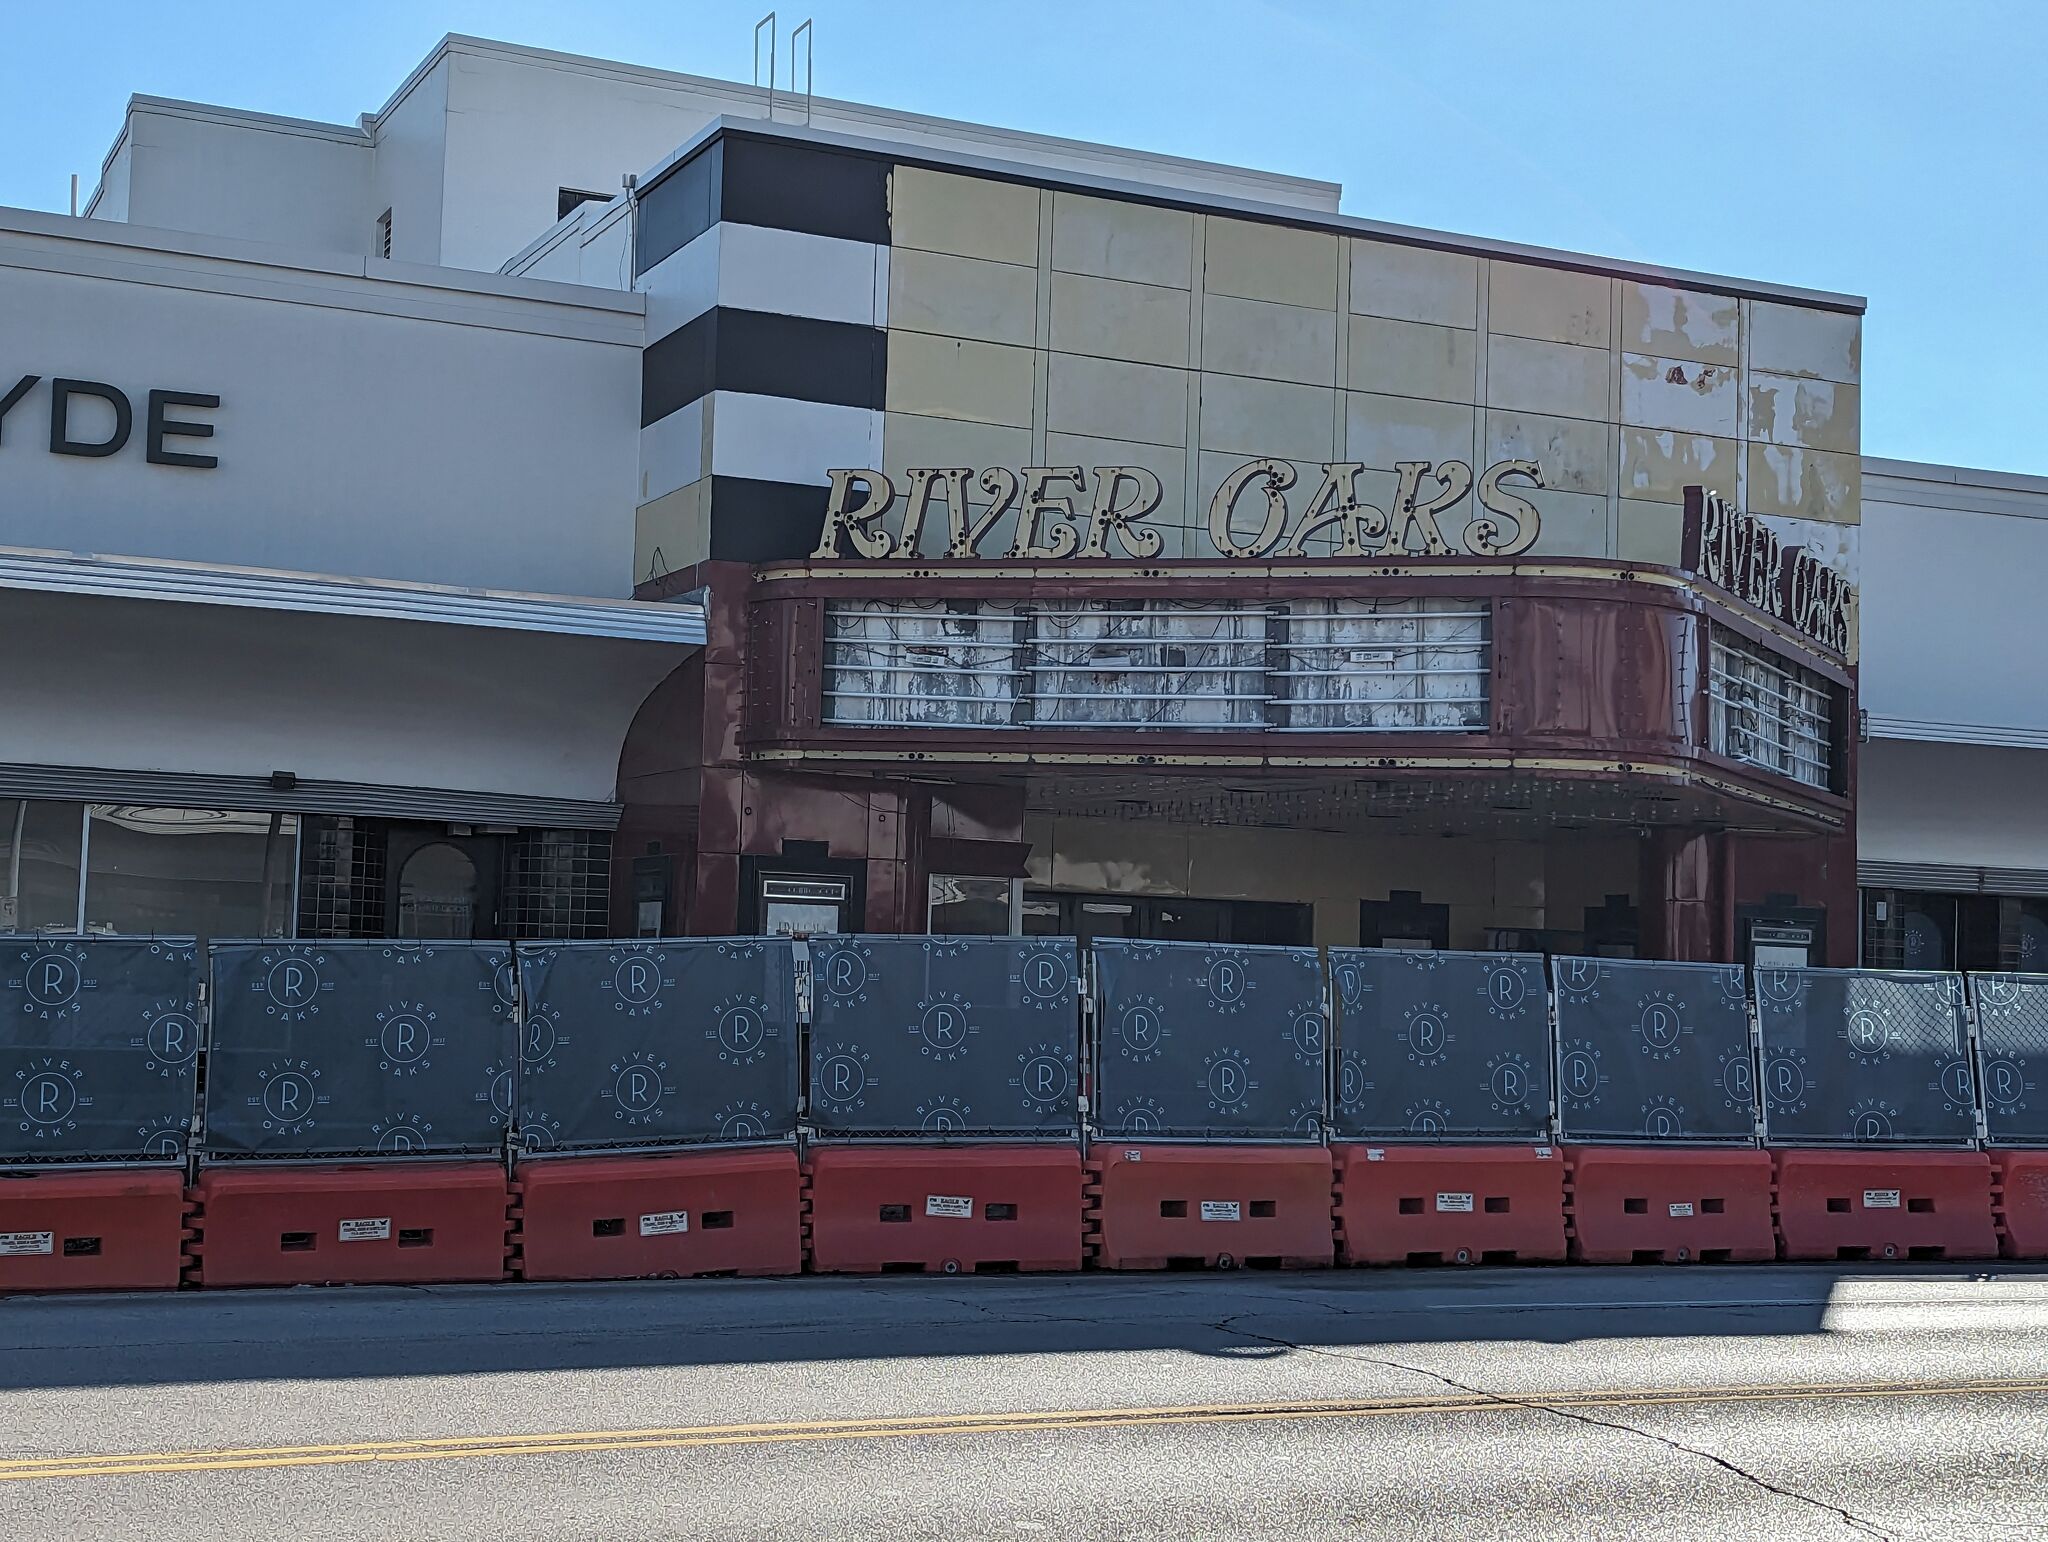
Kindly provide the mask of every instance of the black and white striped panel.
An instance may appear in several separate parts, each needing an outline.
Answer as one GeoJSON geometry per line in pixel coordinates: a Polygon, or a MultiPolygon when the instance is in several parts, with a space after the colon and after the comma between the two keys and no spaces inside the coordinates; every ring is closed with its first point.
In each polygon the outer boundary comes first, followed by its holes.
{"type": "Polygon", "coordinates": [[[830,467],[880,464],[889,270],[887,163],[852,155],[728,134],[642,191],[637,242],[638,288],[647,298],[647,344],[643,353],[640,503],[644,506],[708,479],[709,556],[737,560],[765,560],[807,553],[816,542],[830,467]]]}

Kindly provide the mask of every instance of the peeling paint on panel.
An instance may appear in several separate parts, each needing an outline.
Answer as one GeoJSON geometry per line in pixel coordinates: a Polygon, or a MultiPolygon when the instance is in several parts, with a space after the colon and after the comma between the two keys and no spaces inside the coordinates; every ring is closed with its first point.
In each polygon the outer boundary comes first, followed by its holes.
{"type": "Polygon", "coordinates": [[[1624,347],[1640,353],[1732,366],[1739,362],[1739,302],[1736,298],[1625,280],[1622,285],[1624,347]]]}

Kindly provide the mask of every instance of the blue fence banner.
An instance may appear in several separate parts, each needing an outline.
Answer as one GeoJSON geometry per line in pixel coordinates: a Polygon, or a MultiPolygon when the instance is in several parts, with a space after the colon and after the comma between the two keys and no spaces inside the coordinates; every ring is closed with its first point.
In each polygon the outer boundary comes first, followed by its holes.
{"type": "Polygon", "coordinates": [[[1979,973],[1970,976],[1971,994],[1976,1006],[1979,1077],[1987,1136],[1992,1144],[2048,1146],[2048,975],[1979,973]]]}
{"type": "Polygon", "coordinates": [[[750,1143],[788,1138],[795,1130],[799,1053],[794,943],[786,937],[749,937],[519,945],[517,955],[526,1009],[520,1044],[518,1140],[525,1151],[698,1143],[750,1143]]]}
{"type": "Polygon", "coordinates": [[[510,945],[456,941],[222,942],[211,947],[212,988],[203,1152],[211,1156],[294,1156],[365,1153],[428,1154],[486,1150],[501,1146],[516,1098],[518,984],[510,945]]]}
{"type": "Polygon", "coordinates": [[[182,1163],[196,1110],[196,1068],[200,1046],[200,963],[194,939],[0,936],[0,1159],[182,1163]]]}
{"type": "Polygon", "coordinates": [[[1547,999],[1541,956],[1500,953],[1332,948],[1329,962],[1336,990],[1338,1058],[1332,1130],[1340,1138],[1541,1139],[1548,1137],[1551,1085],[1547,999]]]}
{"type": "Polygon", "coordinates": [[[1963,977],[1958,974],[1817,969],[1759,969],[1753,978],[1762,1040],[1762,1086],[1767,1137],[1772,1144],[1834,1143],[1970,1145],[1976,1140],[1976,1089],[1965,1026],[1963,977]]]}
{"type": "Polygon", "coordinates": [[[1092,1124],[1103,1135],[1321,1142],[1325,1135],[1327,1022],[1321,961],[1315,949],[1096,939],[1092,945],[1097,1001],[1097,1095],[1092,1124]]]}
{"type": "Polygon", "coordinates": [[[980,1135],[1078,1138],[1079,995],[1076,944],[1072,939],[833,935],[811,938],[810,1115],[820,1135],[980,1135]]]}
{"type": "Polygon", "coordinates": [[[1564,1140],[1755,1143],[1757,1137],[1755,1060],[1746,971],[1741,965],[1564,957],[1553,960],[1559,1125],[1564,1140]]]}

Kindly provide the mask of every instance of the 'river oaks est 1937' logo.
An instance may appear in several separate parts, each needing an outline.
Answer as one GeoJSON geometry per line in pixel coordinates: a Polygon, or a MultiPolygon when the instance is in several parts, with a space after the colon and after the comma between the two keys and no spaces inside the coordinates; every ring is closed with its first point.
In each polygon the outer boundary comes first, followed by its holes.
{"type": "MultiPolygon", "coordinates": [[[[1160,532],[1146,523],[1164,499],[1160,478],[1145,466],[1062,466],[910,469],[899,494],[895,479],[876,469],[833,468],[820,542],[812,558],[911,558],[924,554],[926,528],[944,520],[948,558],[1085,559],[1115,555],[1142,560],[1158,556],[1164,547],[1160,532]],[[985,551],[982,544],[1014,512],[1014,535],[1006,551],[985,551]],[[893,531],[884,521],[900,505],[893,531]],[[970,504],[970,481],[979,497],[970,504]]],[[[1400,461],[1389,509],[1377,508],[1359,492],[1363,462],[1324,462],[1312,487],[1296,489],[1302,475],[1287,461],[1264,457],[1243,463],[1225,477],[1210,500],[1206,530],[1216,556],[1235,560],[1470,556],[1508,559],[1531,549],[1540,534],[1541,513],[1521,492],[1544,486],[1537,461],[1503,460],[1477,476],[1465,462],[1400,461]]]]}

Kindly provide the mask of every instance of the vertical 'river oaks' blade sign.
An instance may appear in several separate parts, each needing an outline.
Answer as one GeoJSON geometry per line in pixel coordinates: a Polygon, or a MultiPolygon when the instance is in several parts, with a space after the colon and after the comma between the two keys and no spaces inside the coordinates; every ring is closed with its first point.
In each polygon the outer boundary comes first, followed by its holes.
{"type": "Polygon", "coordinates": [[[747,1143],[785,1139],[795,1130],[798,1054],[794,943],[786,937],[521,945],[517,954],[527,1008],[520,1043],[519,1141],[526,1152],[687,1143],[747,1143]]]}
{"type": "Polygon", "coordinates": [[[2048,1146],[2048,975],[1974,974],[1969,981],[1976,1006],[1979,1077],[1987,1135],[1993,1144],[2048,1146]]]}
{"type": "Polygon", "coordinates": [[[502,1146],[515,1095],[518,987],[510,945],[453,941],[337,941],[316,943],[223,943],[212,946],[211,1032],[208,1047],[204,1152],[220,1156],[280,1156],[359,1153],[390,1155],[487,1151],[502,1146]]]}
{"type": "Polygon", "coordinates": [[[997,938],[833,935],[811,938],[813,1001],[810,1040],[810,1115],[820,1135],[936,1137],[978,1135],[1078,1138],[1078,995],[1075,941],[1065,938],[997,938]]]}
{"type": "Polygon", "coordinates": [[[1540,955],[1334,948],[1329,955],[1336,988],[1339,1051],[1333,1133],[1341,1138],[1480,1139],[1545,1139],[1550,1115],[1548,1009],[1540,955]]]}
{"type": "Polygon", "coordinates": [[[1557,1021],[1559,1133],[1564,1140],[1589,1140],[1753,1143],[1757,1137],[1754,1062],[1746,970],[1740,965],[1561,957],[1553,961],[1557,1021]]]}
{"type": "Polygon", "coordinates": [[[1092,1120],[1102,1136],[1322,1141],[1326,1119],[1326,1019],[1321,961],[1313,948],[1261,947],[1098,939],[1091,945],[1097,983],[1097,1091],[1092,1120]]]}
{"type": "Polygon", "coordinates": [[[1754,977],[1762,1040],[1762,1085],[1767,1135],[1773,1144],[1840,1143],[1967,1145],[1976,1139],[1976,1094],[1965,1029],[1963,978],[1955,974],[1816,969],[1758,969],[1754,977]]]}
{"type": "Polygon", "coordinates": [[[183,1161],[196,1107],[195,1077],[200,1035],[200,968],[193,938],[0,937],[0,1160],[183,1161]]]}

